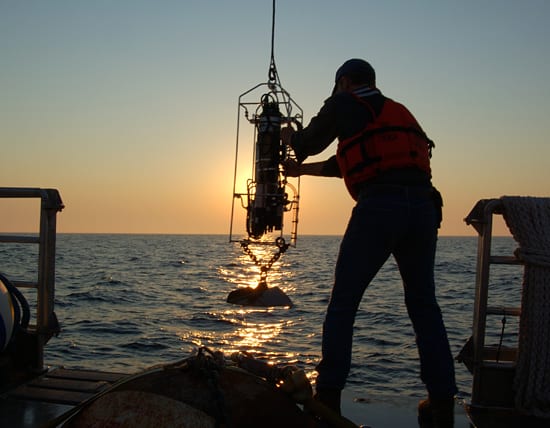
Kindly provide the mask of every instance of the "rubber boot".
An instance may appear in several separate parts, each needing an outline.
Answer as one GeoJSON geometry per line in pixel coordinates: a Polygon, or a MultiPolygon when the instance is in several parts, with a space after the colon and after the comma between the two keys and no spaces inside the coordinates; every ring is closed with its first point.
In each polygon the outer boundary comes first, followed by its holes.
{"type": "Polygon", "coordinates": [[[428,398],[428,399],[420,401],[418,407],[418,423],[420,428],[454,428],[454,398],[444,399],[432,399],[428,398]]]}

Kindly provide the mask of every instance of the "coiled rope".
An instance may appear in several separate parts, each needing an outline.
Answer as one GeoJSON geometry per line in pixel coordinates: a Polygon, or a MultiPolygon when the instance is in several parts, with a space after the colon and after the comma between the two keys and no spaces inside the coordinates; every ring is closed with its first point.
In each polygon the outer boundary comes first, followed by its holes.
{"type": "Polygon", "coordinates": [[[540,417],[550,418],[550,198],[524,197],[505,197],[501,198],[504,207],[503,214],[506,223],[519,247],[514,253],[525,264],[523,280],[520,325],[519,332],[518,357],[514,382],[516,408],[528,414],[540,417]]]}

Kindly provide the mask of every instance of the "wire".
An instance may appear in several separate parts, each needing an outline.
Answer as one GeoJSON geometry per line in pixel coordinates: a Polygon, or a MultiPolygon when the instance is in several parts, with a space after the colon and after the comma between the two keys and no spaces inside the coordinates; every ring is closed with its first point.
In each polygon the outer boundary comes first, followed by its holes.
{"type": "Polygon", "coordinates": [[[272,21],[271,44],[271,54],[270,65],[268,75],[269,83],[271,84],[278,83],[278,77],[275,63],[274,52],[275,25],[276,0],[273,0],[272,5],[272,21]]]}
{"type": "Polygon", "coordinates": [[[499,343],[497,350],[495,360],[496,358],[496,362],[499,362],[500,358],[500,354],[502,347],[503,340],[506,322],[507,322],[506,316],[505,314],[501,321],[502,325],[501,333],[499,343]]]}
{"type": "Polygon", "coordinates": [[[10,280],[2,273],[0,273],[0,280],[5,286],[9,294],[12,299],[13,308],[14,312],[14,325],[19,328],[26,329],[28,328],[30,317],[30,308],[28,303],[24,296],[10,280]]]}
{"type": "Polygon", "coordinates": [[[273,61],[274,57],[274,44],[275,24],[275,5],[276,1],[274,0],[273,0],[272,7],[272,26],[271,45],[271,58],[273,61]]]}

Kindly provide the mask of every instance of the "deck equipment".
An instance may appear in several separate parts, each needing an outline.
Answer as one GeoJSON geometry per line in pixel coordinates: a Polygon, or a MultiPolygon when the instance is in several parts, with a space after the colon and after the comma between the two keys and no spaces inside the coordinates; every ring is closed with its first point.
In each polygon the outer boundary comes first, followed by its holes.
{"type": "Polygon", "coordinates": [[[278,74],[274,57],[275,0],[273,1],[271,44],[271,57],[267,82],[258,84],[239,96],[238,103],[237,131],[232,206],[229,238],[230,242],[239,242],[244,251],[260,270],[260,279],[257,287],[241,287],[231,292],[226,300],[230,303],[248,306],[292,306],[292,302],[284,292],[277,287],[267,287],[267,275],[272,266],[289,247],[296,244],[298,218],[299,186],[299,177],[293,185],[287,176],[283,167],[284,162],[291,159],[290,149],[281,143],[280,132],[282,126],[293,126],[301,129],[303,113],[301,109],[282,86],[278,74]],[[246,191],[237,191],[237,182],[243,162],[239,157],[239,144],[241,137],[240,120],[242,115],[254,128],[254,142],[252,150],[252,178],[246,179],[246,191]],[[246,238],[237,238],[233,229],[235,217],[235,200],[240,199],[241,205],[246,211],[245,229],[246,238]],[[289,242],[284,234],[284,219],[287,212],[292,214],[292,223],[289,242]],[[263,91],[262,96],[257,97],[258,91],[263,91]]]}

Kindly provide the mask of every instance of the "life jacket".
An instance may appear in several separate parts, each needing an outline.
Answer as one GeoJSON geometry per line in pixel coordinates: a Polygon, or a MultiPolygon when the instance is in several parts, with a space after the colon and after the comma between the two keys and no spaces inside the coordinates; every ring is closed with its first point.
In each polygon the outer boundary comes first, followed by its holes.
{"type": "Polygon", "coordinates": [[[431,150],[434,144],[426,135],[414,117],[405,106],[390,99],[386,98],[380,114],[376,115],[371,105],[365,100],[354,94],[355,98],[369,109],[372,115],[373,119],[365,128],[355,135],[339,142],[336,155],[339,167],[347,188],[353,198],[357,199],[357,185],[365,182],[388,170],[412,167],[417,167],[430,175],[431,171],[430,166],[431,150]]]}

